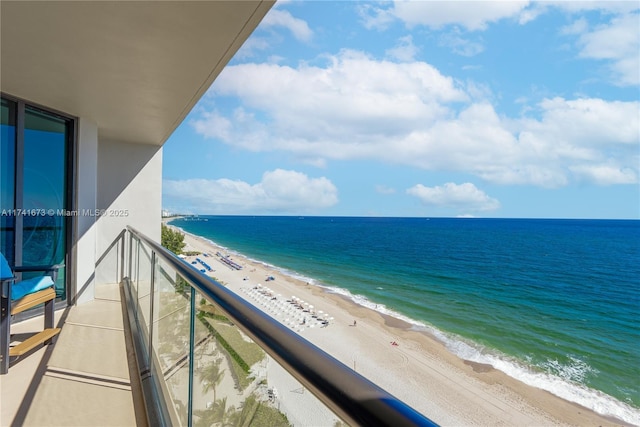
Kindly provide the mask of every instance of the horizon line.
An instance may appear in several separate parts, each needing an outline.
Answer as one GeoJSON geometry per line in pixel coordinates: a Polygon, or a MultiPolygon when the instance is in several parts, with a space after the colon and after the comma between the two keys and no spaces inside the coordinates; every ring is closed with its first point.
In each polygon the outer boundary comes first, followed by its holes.
{"type": "Polygon", "coordinates": [[[217,214],[210,213],[202,214],[184,214],[173,214],[166,216],[162,216],[163,219],[175,218],[208,216],[211,217],[280,217],[303,218],[307,217],[316,218],[387,218],[426,219],[463,219],[498,220],[592,220],[615,221],[640,221],[640,217],[636,218],[604,218],[582,217],[487,217],[465,216],[419,216],[375,215],[322,215],[312,214],[308,215],[298,214],[217,214]]]}

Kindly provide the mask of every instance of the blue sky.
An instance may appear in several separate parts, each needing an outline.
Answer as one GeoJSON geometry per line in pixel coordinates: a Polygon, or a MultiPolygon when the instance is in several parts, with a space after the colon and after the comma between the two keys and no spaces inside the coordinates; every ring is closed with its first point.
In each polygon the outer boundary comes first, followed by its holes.
{"type": "Polygon", "coordinates": [[[163,208],[176,213],[264,215],[435,216],[554,218],[640,218],[640,2],[416,1],[363,2],[353,1],[278,2],[164,146],[163,175],[163,208]]]}

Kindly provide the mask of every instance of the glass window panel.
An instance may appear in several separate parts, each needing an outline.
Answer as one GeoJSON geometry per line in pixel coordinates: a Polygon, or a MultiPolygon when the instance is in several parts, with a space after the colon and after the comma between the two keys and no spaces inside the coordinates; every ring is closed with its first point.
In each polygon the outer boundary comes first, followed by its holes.
{"type": "Polygon", "coordinates": [[[137,241],[136,253],[137,261],[137,270],[136,274],[137,284],[137,314],[141,327],[141,333],[144,335],[146,343],[148,338],[151,324],[151,294],[152,258],[151,249],[147,247],[144,243],[137,241]]]}
{"type": "Polygon", "coordinates": [[[15,124],[16,106],[14,102],[2,98],[0,109],[0,183],[1,190],[0,195],[0,210],[4,211],[0,218],[0,250],[11,265],[14,265],[15,218],[12,214],[15,203],[15,159],[16,135],[15,124]]]}
{"type": "MultiPolygon", "coordinates": [[[[57,212],[68,207],[66,198],[67,180],[67,146],[69,121],[26,106],[25,113],[23,176],[23,209],[30,214],[23,217],[23,228],[22,257],[24,265],[65,263],[66,245],[65,215],[57,215],[57,212]]],[[[60,272],[56,286],[56,292],[60,298],[65,298],[65,272],[63,268],[60,272]]]]}
{"type": "Polygon", "coordinates": [[[314,425],[324,425],[329,426],[342,425],[332,412],[310,393],[305,393],[302,385],[281,366],[266,354],[264,350],[237,327],[218,305],[207,302],[203,296],[197,293],[196,298],[197,321],[195,325],[193,408],[194,425],[267,425],[275,427],[294,425],[309,425],[308,418],[302,415],[310,412],[314,414],[314,425]],[[287,393],[287,400],[281,400],[278,393],[287,393]]]}
{"type": "Polygon", "coordinates": [[[157,361],[156,374],[160,376],[167,387],[166,403],[168,407],[175,408],[175,414],[174,425],[187,425],[188,417],[189,378],[190,350],[190,323],[191,319],[190,298],[190,288],[178,274],[162,260],[158,260],[155,267],[154,284],[153,325],[153,349],[155,356],[153,360],[157,361]]]}

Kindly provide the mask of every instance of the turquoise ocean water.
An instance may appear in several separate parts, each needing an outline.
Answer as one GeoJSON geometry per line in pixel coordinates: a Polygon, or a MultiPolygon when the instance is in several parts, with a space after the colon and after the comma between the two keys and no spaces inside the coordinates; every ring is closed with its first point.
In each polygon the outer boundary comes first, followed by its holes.
{"type": "Polygon", "coordinates": [[[427,330],[445,342],[450,350],[464,359],[490,364],[515,378],[607,415],[612,415],[632,424],[640,425],[640,221],[610,220],[560,220],[405,218],[201,216],[197,219],[174,219],[171,224],[254,259],[276,267],[284,274],[290,274],[350,297],[359,303],[409,321],[419,330],[427,330]]]}

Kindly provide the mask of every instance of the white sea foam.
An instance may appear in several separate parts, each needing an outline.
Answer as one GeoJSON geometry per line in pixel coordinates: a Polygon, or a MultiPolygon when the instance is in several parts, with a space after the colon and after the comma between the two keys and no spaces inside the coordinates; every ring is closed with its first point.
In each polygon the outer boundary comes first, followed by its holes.
{"type": "Polygon", "coordinates": [[[548,360],[540,365],[547,371],[565,380],[580,383],[584,383],[586,376],[591,373],[597,374],[599,371],[593,368],[585,362],[575,357],[570,356],[571,362],[570,364],[563,364],[557,360],[548,360]]]}
{"type": "Polygon", "coordinates": [[[545,390],[568,401],[574,402],[592,410],[602,415],[614,417],[631,424],[640,426],[640,410],[616,399],[602,392],[587,387],[581,384],[588,373],[596,371],[585,362],[575,357],[570,357],[571,363],[563,364],[555,360],[549,360],[536,369],[510,357],[440,330],[432,326],[415,320],[389,309],[384,304],[378,304],[361,295],[354,295],[348,290],[336,287],[322,286],[330,292],[342,295],[363,306],[405,321],[413,326],[412,329],[430,333],[446,345],[452,353],[463,359],[479,363],[488,364],[510,376],[531,386],[545,390]]]}
{"type": "Polygon", "coordinates": [[[431,332],[444,342],[449,350],[463,359],[484,364],[488,364],[510,376],[528,385],[545,390],[564,399],[581,405],[602,415],[614,417],[634,425],[640,425],[640,410],[616,399],[602,392],[587,387],[580,383],[587,374],[594,371],[587,363],[574,357],[570,357],[571,363],[564,365],[555,360],[549,360],[536,369],[510,357],[487,349],[459,338],[444,333],[434,328],[431,332]]]}
{"type": "Polygon", "coordinates": [[[371,301],[366,297],[361,295],[353,294],[349,291],[345,289],[332,286],[318,285],[324,288],[329,292],[344,296],[350,299],[360,305],[369,308],[378,312],[404,321],[410,324],[414,327],[426,327],[425,324],[410,318],[402,314],[388,308],[383,304],[379,304],[371,301]]]}

